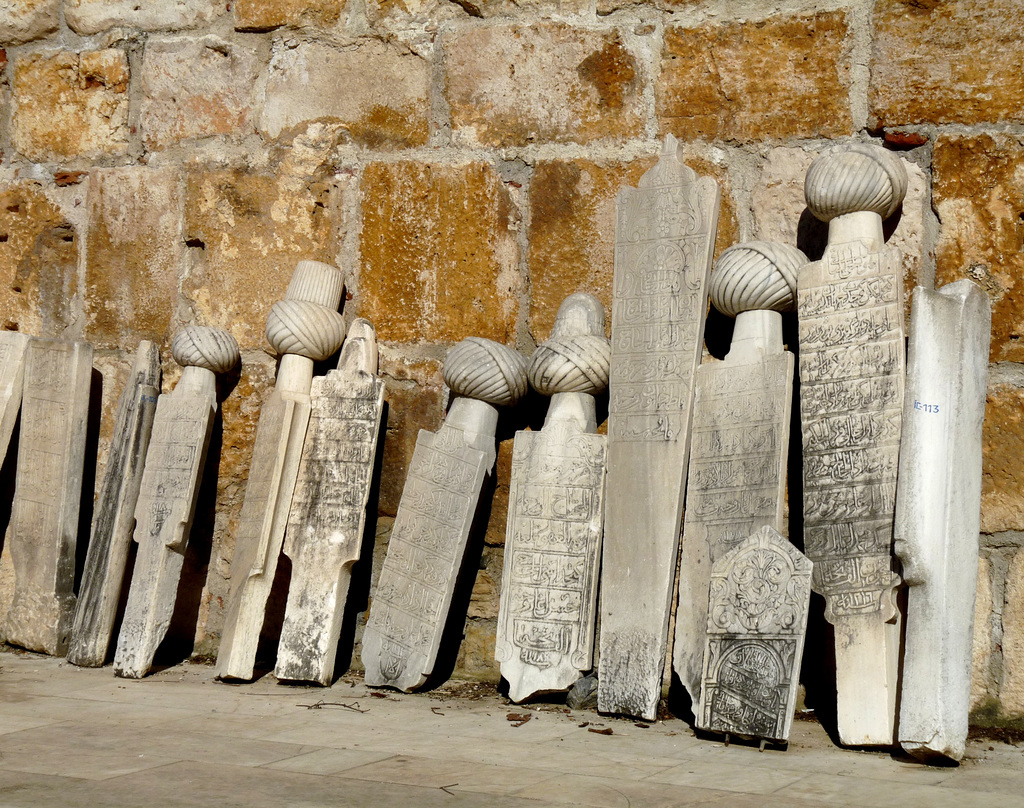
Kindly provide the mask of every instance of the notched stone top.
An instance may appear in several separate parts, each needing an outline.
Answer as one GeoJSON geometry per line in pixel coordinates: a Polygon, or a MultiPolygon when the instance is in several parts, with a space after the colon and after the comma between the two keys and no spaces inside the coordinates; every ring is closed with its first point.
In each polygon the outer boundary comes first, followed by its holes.
{"type": "Polygon", "coordinates": [[[798,272],[808,261],[806,255],[796,248],[786,244],[758,241],[733,245],[721,254],[712,271],[709,283],[709,296],[716,309],[727,316],[734,317],[745,311],[768,310],[783,312],[794,312],[798,272]]]}
{"type": "Polygon", "coordinates": [[[528,370],[529,383],[542,395],[569,392],[596,394],[607,388],[609,376],[611,350],[610,341],[604,336],[605,324],[605,312],[599,300],[588,293],[576,293],[568,297],[559,308],[551,337],[534,351],[528,370]]]}
{"type": "Polygon", "coordinates": [[[527,392],[527,361],[519,352],[491,340],[470,336],[454,346],[447,355],[443,370],[444,381],[455,393],[497,405],[513,405],[527,392]]]}
{"type": "Polygon", "coordinates": [[[214,327],[188,325],[174,337],[171,347],[173,359],[180,365],[184,367],[192,366],[204,368],[215,373],[225,373],[236,365],[240,359],[239,347],[235,338],[225,331],[214,327]]]}
{"type": "Polygon", "coordinates": [[[902,202],[908,188],[908,176],[905,168],[897,156],[881,147],[873,144],[852,144],[838,147],[817,158],[809,167],[805,180],[805,196],[808,207],[816,218],[826,222],[845,214],[861,211],[871,211],[879,214],[883,220],[892,215],[902,202]]]}

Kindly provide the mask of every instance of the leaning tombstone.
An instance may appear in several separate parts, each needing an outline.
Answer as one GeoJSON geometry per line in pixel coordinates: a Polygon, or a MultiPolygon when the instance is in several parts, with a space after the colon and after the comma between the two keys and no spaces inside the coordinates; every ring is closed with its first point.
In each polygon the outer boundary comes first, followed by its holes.
{"type": "Polygon", "coordinates": [[[543,427],[539,432],[519,431],[515,436],[510,487],[509,508],[495,652],[512,701],[517,703],[536,694],[567,690],[592,667],[603,514],[606,438],[597,434],[595,395],[607,388],[610,354],[602,304],[590,294],[578,293],[567,298],[560,307],[550,339],[535,350],[527,377],[536,391],[552,397],[543,427]]]}
{"type": "Polygon", "coordinates": [[[788,245],[751,241],[731,247],[721,254],[710,277],[710,298],[717,311],[736,319],[730,350],[724,360],[700,365],[697,374],[673,649],[674,670],[696,705],[699,701],[708,616],[709,577],[716,562],[763,526],[782,531],[785,499],[788,441],[793,389],[794,356],[783,347],[781,312],[795,311],[797,273],[807,261],[805,254],[788,245]]]}
{"type": "Polygon", "coordinates": [[[383,407],[384,383],[377,375],[378,356],[374,328],[368,320],[358,318],[350,326],[337,368],[311,382],[311,415],[285,537],[284,552],[292,560],[292,573],[274,673],[279,680],[311,681],[331,685],[353,564],[359,560],[383,407]]]}
{"type": "Polygon", "coordinates": [[[513,405],[527,390],[527,360],[515,350],[487,339],[469,337],[451,348],[446,359],[442,376],[456,397],[439,432],[420,431],[362,640],[362,658],[367,686],[391,686],[406,692],[422,686],[433,671],[485,476],[491,473],[496,457],[496,429],[499,405],[513,405]]]}
{"type": "Polygon", "coordinates": [[[810,596],[811,562],[771,527],[764,526],[716,561],[711,571],[702,685],[696,724],[699,729],[787,743],[795,709],[810,596]]]}
{"type": "Polygon", "coordinates": [[[0,331],[0,463],[6,456],[21,405],[26,351],[31,337],[17,332],[0,331]]]}
{"type": "Polygon", "coordinates": [[[970,280],[963,280],[935,290],[917,286],[913,298],[895,526],[895,550],[903,565],[903,577],[908,586],[906,628],[898,741],[907,752],[919,758],[960,760],[964,754],[970,702],[971,665],[979,544],[982,467],[982,427],[984,419],[992,309],[987,295],[970,280]]]}
{"type": "Polygon", "coordinates": [[[314,362],[328,358],[341,346],[345,331],[344,319],[338,311],[345,281],[341,271],[327,264],[313,261],[299,261],[283,300],[274,305],[267,320],[266,337],[281,357],[274,391],[262,405],[231,567],[231,587],[216,667],[218,678],[252,680],[259,639],[280,555],[311,410],[310,393],[314,362]]]}
{"type": "Polygon", "coordinates": [[[216,374],[229,372],[239,361],[239,346],[229,333],[212,327],[188,326],[176,335],[172,343],[172,357],[184,369],[175,389],[158,400],[135,513],[137,553],[129,594],[115,652],[114,674],[127,678],[141,678],[150,670],[157,649],[165,636],[173,614],[179,582],[217,408],[216,374]]]}
{"type": "Polygon", "coordinates": [[[901,259],[898,249],[884,246],[882,221],[898,209],[907,188],[907,174],[898,158],[880,147],[858,144],[842,147],[813,161],[804,182],[808,207],[817,218],[829,222],[828,244],[822,259],[805,267],[798,281],[798,299],[804,498],[804,549],[815,565],[811,586],[825,598],[825,617],[834,626],[837,673],[837,722],[841,743],[862,746],[893,744],[901,618],[893,592],[899,583],[892,550],[897,470],[903,403],[905,361],[901,259]]]}
{"type": "Polygon", "coordinates": [[[17,470],[9,540],[15,583],[14,598],[1,629],[8,643],[54,655],[66,654],[76,603],[74,584],[78,525],[85,459],[93,349],[89,343],[31,339],[26,351],[17,470]]]}
{"type": "Polygon", "coordinates": [[[119,401],[111,444],[84,567],[67,660],[77,666],[98,667],[105,663],[121,594],[135,521],[135,513],[159,392],[161,376],[159,350],[153,342],[143,340],[139,345],[131,375],[119,401]]]}
{"type": "Polygon", "coordinates": [[[707,297],[707,281],[711,266],[720,202],[718,186],[709,178],[700,178],[682,162],[676,139],[668,135],[658,164],[642,177],[637,188],[625,188],[618,195],[613,298],[606,507],[601,584],[599,711],[654,719],[661,692],[681,523],[693,398],[694,375],[701,360],[707,297]]]}

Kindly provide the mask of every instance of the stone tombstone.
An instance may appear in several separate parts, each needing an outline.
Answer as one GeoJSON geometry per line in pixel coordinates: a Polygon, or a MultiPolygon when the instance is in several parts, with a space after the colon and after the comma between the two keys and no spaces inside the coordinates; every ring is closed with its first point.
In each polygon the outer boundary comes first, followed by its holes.
{"type": "Polygon", "coordinates": [[[808,259],[793,246],[763,242],[751,242],[732,246],[721,254],[710,277],[710,299],[717,310],[736,319],[731,348],[724,360],[702,364],[697,371],[673,650],[674,669],[696,705],[699,701],[706,633],[709,582],[714,563],[763,526],[782,531],[785,499],[788,441],[793,389],[794,356],[782,346],[782,312],[795,311],[797,274],[808,259]]]}
{"type": "Polygon", "coordinates": [[[152,341],[142,341],[137,351],[131,374],[119,401],[104,477],[93,521],[92,531],[85,562],[67,660],[78,666],[99,667],[105,663],[117,612],[135,523],[135,513],[161,382],[159,349],[152,341]]]}
{"type": "Polygon", "coordinates": [[[606,437],[597,433],[595,395],[607,388],[611,346],[606,336],[602,303],[589,294],[577,293],[567,298],[560,307],[550,339],[536,349],[528,369],[529,383],[539,392],[552,398],[542,430],[515,433],[507,528],[495,654],[513,702],[520,702],[535,694],[567,690],[592,667],[603,518],[606,437]]]}
{"type": "Polygon", "coordinates": [[[284,620],[278,648],[275,674],[278,679],[317,682],[326,686],[331,684],[353,564],[359,559],[365,524],[384,398],[384,381],[377,376],[378,356],[374,328],[367,319],[355,319],[349,329],[337,369],[313,380],[311,391],[311,414],[283,549],[293,565],[284,620]]]}
{"type": "Polygon", "coordinates": [[[206,326],[188,326],[176,335],[171,345],[173,359],[184,368],[175,389],[158,400],[136,508],[134,539],[138,545],[128,599],[116,647],[114,663],[115,675],[127,678],[142,678],[151,668],[156,651],[165,636],[173,614],[182,569],[217,409],[216,374],[229,372],[239,361],[239,348],[234,338],[225,331],[206,326]]]}
{"type": "Polygon", "coordinates": [[[681,523],[695,375],[701,359],[707,299],[707,281],[711,266],[720,202],[719,188],[711,178],[700,178],[682,162],[675,138],[667,136],[659,163],[642,177],[637,188],[623,188],[616,202],[615,270],[613,288],[606,511],[601,580],[598,710],[653,720],[660,700],[681,523]]]}
{"type": "Polygon", "coordinates": [[[344,289],[344,273],[331,265],[313,261],[300,261],[283,299],[273,306],[266,325],[266,337],[281,357],[275,388],[261,409],[231,567],[231,586],[216,667],[220,679],[252,680],[256,653],[281,550],[311,410],[310,394],[314,362],[326,359],[339,349],[345,334],[344,319],[338,310],[344,289]]]}
{"type": "Polygon", "coordinates": [[[420,430],[362,639],[362,658],[367,686],[390,686],[407,692],[423,685],[433,671],[485,475],[490,474],[496,459],[496,429],[499,405],[513,405],[527,392],[527,360],[515,350],[486,339],[470,337],[453,346],[446,358],[442,376],[456,396],[440,429],[436,433],[420,430]]]}
{"type": "Polygon", "coordinates": [[[778,741],[787,743],[796,704],[810,595],[811,562],[775,530],[765,525],[721,557],[712,565],[701,692],[696,723],[700,729],[778,741]]]}
{"type": "Polygon", "coordinates": [[[10,554],[15,580],[14,598],[0,630],[8,643],[58,656],[66,654],[75,610],[74,585],[78,524],[84,471],[93,353],[90,343],[31,339],[26,349],[16,481],[9,537],[10,554]]]}
{"type": "Polygon", "coordinates": [[[21,405],[26,351],[31,338],[24,334],[8,331],[0,331],[0,463],[5,459],[21,405]]]}
{"type": "Polygon", "coordinates": [[[902,562],[908,593],[898,741],[914,757],[959,760],[964,754],[970,704],[971,664],[979,545],[982,468],[982,426],[984,421],[992,308],[988,296],[970,280],[962,280],[937,290],[916,287],[913,296],[895,527],[895,552],[902,562]]]}
{"type": "Polygon", "coordinates": [[[899,582],[892,551],[897,469],[902,419],[905,360],[901,264],[899,250],[884,245],[882,220],[896,212],[907,189],[907,174],[899,158],[875,145],[853,144],[828,152],[811,163],[804,185],[808,206],[816,217],[829,223],[828,244],[821,261],[806,265],[798,281],[799,359],[804,497],[804,550],[814,563],[813,588],[825,597],[825,617],[835,628],[837,675],[837,717],[840,740],[850,746],[892,745],[893,741],[901,619],[893,593],[899,582]]]}

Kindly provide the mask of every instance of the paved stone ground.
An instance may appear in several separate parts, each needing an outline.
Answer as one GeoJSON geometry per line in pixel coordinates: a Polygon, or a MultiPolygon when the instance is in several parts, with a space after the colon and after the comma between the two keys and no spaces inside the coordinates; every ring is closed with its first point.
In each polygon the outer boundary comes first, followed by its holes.
{"type": "Polygon", "coordinates": [[[279,686],[269,675],[248,686],[214,682],[212,667],[184,663],[136,682],[114,678],[110,669],[78,669],[59,659],[8,651],[0,653],[0,806],[246,806],[361,806],[410,808],[484,806],[716,806],[725,808],[827,806],[958,808],[1024,806],[1024,749],[992,741],[971,741],[964,764],[956,768],[930,768],[893,755],[837,749],[816,722],[796,722],[787,752],[698,739],[684,722],[674,719],[647,726],[555,705],[515,706],[498,696],[492,686],[454,683],[432,694],[406,695],[370,691],[357,676],[346,676],[329,689],[279,686]]]}

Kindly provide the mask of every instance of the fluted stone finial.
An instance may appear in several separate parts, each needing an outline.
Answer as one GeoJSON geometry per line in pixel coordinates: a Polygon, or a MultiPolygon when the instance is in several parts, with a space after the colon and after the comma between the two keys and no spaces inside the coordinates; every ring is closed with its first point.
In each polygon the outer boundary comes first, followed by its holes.
{"type": "Polygon", "coordinates": [[[527,388],[527,360],[523,355],[513,349],[485,338],[468,337],[451,348],[444,363],[443,376],[445,382],[455,393],[496,405],[512,405],[525,395],[527,388]]]}
{"type": "Polygon", "coordinates": [[[304,260],[298,262],[285,295],[284,300],[300,300],[319,304],[336,312],[339,308],[344,287],[344,274],[334,266],[318,261],[304,260]]]}
{"type": "Polygon", "coordinates": [[[214,327],[191,325],[181,330],[173,339],[171,349],[174,360],[183,367],[191,366],[204,368],[218,374],[227,372],[240,361],[239,347],[235,338],[225,331],[214,327]]]}
{"type": "Polygon", "coordinates": [[[783,312],[794,312],[798,271],[809,261],[803,251],[785,244],[760,241],[732,245],[721,254],[712,271],[709,283],[709,296],[716,309],[727,316],[734,317],[745,311],[768,310],[783,312]]]}
{"type": "Polygon", "coordinates": [[[596,394],[607,388],[609,376],[611,352],[610,341],[604,336],[605,316],[602,304],[592,294],[576,293],[568,297],[559,308],[551,337],[535,350],[528,369],[529,383],[540,393],[547,396],[566,392],[596,394]]]}
{"type": "Polygon", "coordinates": [[[897,156],[881,147],[873,144],[851,144],[838,147],[819,157],[809,167],[805,180],[805,196],[808,207],[816,218],[826,222],[845,214],[862,211],[876,212],[884,220],[893,214],[902,202],[908,188],[908,176],[905,168],[897,156]]]}

